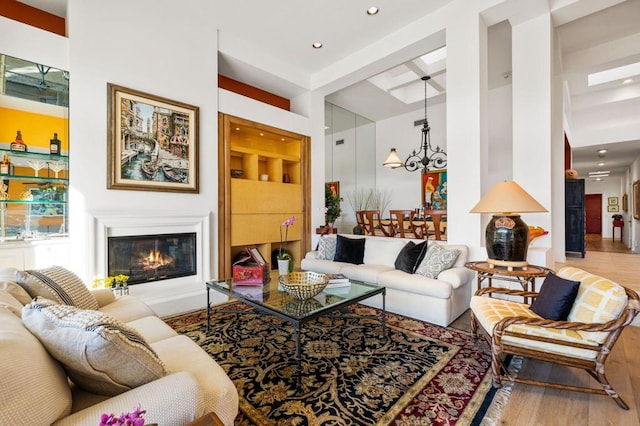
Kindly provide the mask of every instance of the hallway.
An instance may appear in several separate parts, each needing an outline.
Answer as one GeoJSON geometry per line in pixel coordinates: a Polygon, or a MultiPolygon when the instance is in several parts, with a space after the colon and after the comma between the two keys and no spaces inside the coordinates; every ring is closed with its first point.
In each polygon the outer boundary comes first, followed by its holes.
{"type": "Polygon", "coordinates": [[[592,251],[600,252],[623,253],[632,253],[625,243],[621,242],[619,238],[614,241],[613,239],[609,238],[602,238],[601,234],[586,234],[586,248],[587,252],[592,251]]]}

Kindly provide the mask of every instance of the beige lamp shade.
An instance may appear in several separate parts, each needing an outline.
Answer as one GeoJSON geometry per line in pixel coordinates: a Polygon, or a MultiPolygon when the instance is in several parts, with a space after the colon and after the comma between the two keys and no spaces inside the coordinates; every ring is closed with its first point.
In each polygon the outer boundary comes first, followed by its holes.
{"type": "Polygon", "coordinates": [[[514,181],[506,181],[497,183],[487,192],[470,212],[473,213],[515,213],[538,212],[547,212],[547,210],[514,181]]]}
{"type": "Polygon", "coordinates": [[[393,169],[397,168],[402,167],[404,163],[400,158],[397,153],[395,148],[392,148],[388,156],[384,162],[383,161],[383,166],[388,167],[393,169]]]}

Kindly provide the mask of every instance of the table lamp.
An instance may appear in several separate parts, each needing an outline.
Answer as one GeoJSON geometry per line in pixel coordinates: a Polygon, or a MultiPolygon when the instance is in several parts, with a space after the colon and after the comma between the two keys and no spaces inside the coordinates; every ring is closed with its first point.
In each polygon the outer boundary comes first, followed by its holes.
{"type": "Polygon", "coordinates": [[[519,213],[538,212],[546,212],[548,211],[514,181],[506,181],[495,184],[482,198],[470,212],[475,213],[494,213],[493,217],[486,229],[486,246],[488,257],[487,262],[491,265],[506,267],[510,269],[516,267],[525,268],[527,264],[527,253],[529,242],[529,228],[521,218],[519,213]]]}

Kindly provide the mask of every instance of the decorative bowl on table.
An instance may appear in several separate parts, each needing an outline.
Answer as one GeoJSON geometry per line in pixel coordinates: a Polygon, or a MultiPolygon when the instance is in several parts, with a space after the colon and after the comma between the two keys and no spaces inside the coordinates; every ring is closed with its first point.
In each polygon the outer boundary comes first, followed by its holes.
{"type": "Polygon", "coordinates": [[[296,271],[279,277],[279,282],[282,288],[293,296],[301,300],[304,300],[312,298],[322,292],[328,283],[328,277],[324,274],[308,271],[296,271]]]}

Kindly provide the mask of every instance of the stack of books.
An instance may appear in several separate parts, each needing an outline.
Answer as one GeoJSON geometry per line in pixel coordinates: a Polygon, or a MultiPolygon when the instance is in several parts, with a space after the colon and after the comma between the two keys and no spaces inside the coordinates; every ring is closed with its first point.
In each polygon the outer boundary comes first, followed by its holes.
{"type": "Polygon", "coordinates": [[[329,279],[328,284],[326,288],[333,288],[346,287],[350,286],[350,282],[348,278],[345,276],[341,274],[326,274],[329,279]]]}

